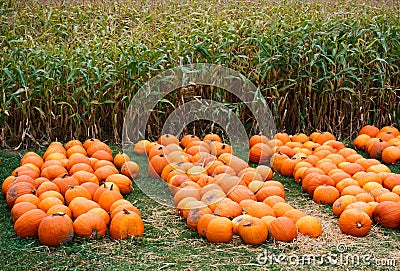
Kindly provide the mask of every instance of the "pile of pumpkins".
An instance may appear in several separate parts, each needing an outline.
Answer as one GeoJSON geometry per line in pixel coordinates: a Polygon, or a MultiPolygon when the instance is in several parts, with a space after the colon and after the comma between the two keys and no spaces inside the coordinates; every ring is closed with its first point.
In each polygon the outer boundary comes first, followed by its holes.
{"type": "Polygon", "coordinates": [[[144,226],[139,210],[122,196],[132,192],[132,179],[138,176],[140,170],[138,165],[125,154],[119,153],[114,156],[109,146],[97,139],[88,139],[83,143],[78,140],[71,140],[64,145],[59,142],[52,142],[42,156],[32,152],[25,153],[20,162],[20,166],[13,171],[11,175],[5,179],[2,185],[2,192],[5,196],[7,204],[11,209],[11,215],[16,234],[23,238],[31,238],[38,237],[41,244],[51,246],[56,246],[71,241],[74,236],[93,238],[106,235],[108,230],[111,237],[115,239],[120,239],[144,234],[144,226]]]}
{"type": "Polygon", "coordinates": [[[299,233],[313,237],[319,237],[322,232],[322,226],[318,219],[295,208],[286,202],[284,186],[280,182],[273,180],[273,170],[264,164],[253,168],[244,160],[233,154],[231,146],[222,142],[221,138],[215,134],[207,134],[202,140],[194,135],[185,135],[179,140],[176,136],[169,134],[164,134],[155,142],[141,140],[134,145],[134,153],[148,156],[148,175],[155,178],[160,178],[168,184],[178,214],[185,219],[188,227],[213,243],[230,242],[236,233],[246,244],[257,245],[264,243],[268,237],[278,241],[291,241],[297,237],[299,233]]]}
{"type": "Polygon", "coordinates": [[[370,156],[372,158],[381,160],[387,164],[395,164],[400,162],[400,134],[399,130],[395,127],[390,126],[386,126],[380,129],[375,126],[371,125],[365,125],[359,132],[358,136],[355,138],[354,143],[355,148],[366,151],[370,156]]]}
{"type": "MultiPolygon", "coordinates": [[[[339,217],[338,223],[342,233],[354,236],[365,236],[369,231],[373,221],[385,227],[396,229],[400,227],[400,174],[392,173],[389,167],[374,158],[365,158],[355,150],[347,147],[341,142],[337,141],[330,132],[315,132],[310,135],[302,133],[291,136],[285,133],[279,133],[275,135],[275,151],[272,155],[270,160],[273,169],[285,176],[293,177],[296,183],[318,203],[332,205],[333,214],[339,217]]],[[[250,158],[260,156],[260,160],[268,160],[263,155],[269,152],[270,146],[266,146],[267,152],[250,153],[250,158]]],[[[268,141],[264,136],[257,136],[259,141],[268,141]]]]}

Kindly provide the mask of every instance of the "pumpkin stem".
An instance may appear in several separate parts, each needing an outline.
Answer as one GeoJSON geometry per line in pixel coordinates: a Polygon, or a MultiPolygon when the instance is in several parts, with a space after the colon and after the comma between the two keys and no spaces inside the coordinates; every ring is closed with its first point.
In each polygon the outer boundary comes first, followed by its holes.
{"type": "Polygon", "coordinates": [[[67,176],[69,175],[66,173],[62,175],[61,178],[63,179],[67,176]]]}
{"type": "Polygon", "coordinates": [[[243,226],[247,226],[245,227],[250,226],[252,225],[252,222],[247,222],[243,224],[241,225],[243,226]]]}
{"type": "Polygon", "coordinates": [[[74,187],[73,185],[69,184],[68,183],[68,187],[71,189],[75,188],[74,187]]]}
{"type": "Polygon", "coordinates": [[[356,225],[358,229],[362,228],[362,224],[359,222],[357,222],[356,225]]]}
{"type": "Polygon", "coordinates": [[[125,214],[130,214],[130,212],[126,209],[124,208],[123,210],[125,214]]]}
{"type": "Polygon", "coordinates": [[[56,212],[51,215],[53,216],[63,216],[67,214],[63,212],[62,212],[56,212]]]}
{"type": "Polygon", "coordinates": [[[111,184],[110,189],[110,191],[114,189],[113,188],[114,184],[111,184]]]}

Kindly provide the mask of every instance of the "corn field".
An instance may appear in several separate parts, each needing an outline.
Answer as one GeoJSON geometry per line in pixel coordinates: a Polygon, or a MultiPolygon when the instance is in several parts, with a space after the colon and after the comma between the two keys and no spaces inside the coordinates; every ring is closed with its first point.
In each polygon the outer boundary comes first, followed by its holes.
{"type": "MultiPolygon", "coordinates": [[[[368,123],[380,126],[392,124],[400,127],[400,2],[372,0],[340,1],[291,0],[285,1],[235,1],[231,0],[211,1],[198,0],[176,1],[169,0],[161,1],[47,1],[30,0],[22,1],[0,0],[0,136],[3,147],[29,146],[56,140],[66,141],[72,138],[98,137],[120,143],[124,115],[133,96],[146,81],[163,71],[183,64],[198,63],[220,64],[240,72],[252,81],[263,94],[274,116],[277,129],[293,133],[302,131],[323,130],[331,131],[340,138],[352,137],[362,125],[368,123]]],[[[252,118],[243,104],[227,91],[199,86],[195,88],[176,90],[160,101],[149,121],[151,128],[148,132],[150,138],[158,137],[164,121],[173,108],[195,96],[200,96],[227,104],[242,120],[249,134],[257,133],[252,118]]],[[[211,129],[210,123],[200,123],[190,126],[187,130],[199,129],[195,133],[211,129]]]]}

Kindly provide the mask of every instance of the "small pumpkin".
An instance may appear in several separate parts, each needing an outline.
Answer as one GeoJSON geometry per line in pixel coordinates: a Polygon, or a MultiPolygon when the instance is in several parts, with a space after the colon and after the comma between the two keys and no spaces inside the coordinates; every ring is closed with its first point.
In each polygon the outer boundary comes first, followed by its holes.
{"type": "Polygon", "coordinates": [[[98,203],[100,206],[102,208],[108,212],[109,212],[110,208],[114,202],[115,203],[117,200],[122,199],[123,199],[123,197],[120,192],[114,189],[113,190],[114,185],[111,185],[110,189],[105,190],[101,195],[98,200],[98,203]]]}
{"type": "Polygon", "coordinates": [[[11,210],[11,216],[13,223],[22,215],[28,211],[35,209],[37,209],[37,206],[32,203],[28,202],[22,202],[15,204],[11,210]]]}

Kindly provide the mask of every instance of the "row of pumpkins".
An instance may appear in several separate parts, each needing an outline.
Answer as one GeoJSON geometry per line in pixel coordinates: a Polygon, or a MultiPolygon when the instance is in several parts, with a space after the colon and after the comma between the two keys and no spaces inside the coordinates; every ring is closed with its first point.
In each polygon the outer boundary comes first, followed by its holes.
{"type": "MultiPolygon", "coordinates": [[[[339,217],[338,224],[343,233],[355,236],[365,236],[369,231],[373,221],[387,228],[397,229],[400,225],[400,174],[392,173],[388,166],[375,159],[382,157],[365,158],[353,149],[336,140],[332,134],[327,132],[323,133],[315,132],[309,136],[304,134],[299,134],[293,137],[283,134],[276,135],[280,141],[271,160],[273,169],[285,176],[292,177],[302,187],[303,191],[309,194],[315,202],[323,204],[332,204],[332,210],[334,215],[339,217]]],[[[378,148],[383,151],[380,147],[380,140],[370,146],[371,153],[377,153],[378,148]]]]}
{"type": "MultiPolygon", "coordinates": [[[[148,175],[154,177],[163,179],[169,185],[178,213],[186,219],[188,227],[196,231],[211,242],[229,242],[232,238],[232,234],[238,234],[245,243],[256,245],[265,242],[269,235],[275,240],[290,241],[297,237],[297,232],[318,238],[322,231],[321,223],[314,217],[294,208],[285,201],[284,185],[272,179],[273,171],[266,164],[271,164],[273,170],[285,176],[292,177],[318,204],[332,204],[333,214],[339,217],[338,224],[342,233],[358,237],[365,236],[371,228],[373,221],[385,227],[395,229],[400,227],[400,174],[392,173],[390,169],[375,158],[366,159],[353,149],[347,147],[330,133],[313,132],[310,136],[302,133],[291,136],[285,133],[277,133],[272,140],[263,135],[252,136],[249,141],[249,161],[259,165],[252,169],[245,161],[234,155],[231,147],[221,141],[220,137],[214,134],[206,135],[202,140],[192,135],[185,135],[180,142],[175,136],[167,134],[160,137],[157,142],[139,141],[133,150],[138,154],[149,156],[148,175]]],[[[384,131],[394,127],[383,127],[384,131]]]]}
{"type": "Polygon", "coordinates": [[[140,212],[133,204],[122,197],[132,191],[132,179],[138,176],[140,170],[138,165],[129,159],[127,155],[120,153],[114,156],[108,145],[96,139],[89,139],[83,143],[77,140],[71,140],[64,145],[59,142],[52,142],[46,150],[43,157],[33,152],[25,153],[20,162],[20,166],[13,171],[11,175],[5,179],[2,185],[2,192],[5,196],[7,204],[11,209],[11,215],[16,234],[23,238],[31,238],[38,237],[41,244],[51,246],[56,246],[71,241],[75,235],[79,237],[92,237],[105,236],[108,230],[111,237],[115,239],[122,239],[143,234],[144,227],[140,212]]]}
{"type": "Polygon", "coordinates": [[[234,155],[231,146],[224,144],[219,136],[214,134],[208,134],[201,140],[195,135],[185,135],[180,141],[174,135],[166,134],[160,137],[156,143],[143,140],[136,143],[134,150],[138,155],[148,155],[148,175],[155,178],[160,178],[166,182],[173,196],[173,200],[178,214],[184,218],[189,228],[196,231],[210,242],[230,242],[236,233],[247,244],[256,245],[264,243],[269,236],[278,241],[291,241],[296,238],[299,233],[313,237],[319,237],[322,232],[322,225],[317,218],[295,208],[285,201],[285,188],[280,182],[273,180],[273,170],[265,165],[259,165],[254,168],[242,159],[234,155]]]}
{"type": "Polygon", "coordinates": [[[395,164],[400,162],[400,133],[398,129],[394,127],[390,126],[386,126],[380,129],[374,126],[370,125],[366,125],[360,130],[359,135],[355,138],[354,142],[354,146],[358,149],[366,151],[371,157],[375,159],[379,159],[388,164],[395,164]]]}

